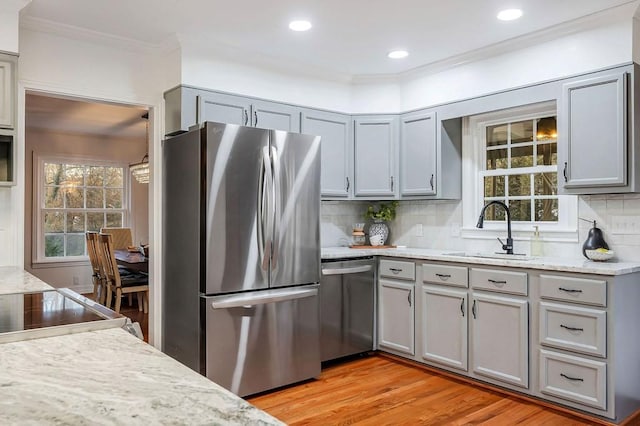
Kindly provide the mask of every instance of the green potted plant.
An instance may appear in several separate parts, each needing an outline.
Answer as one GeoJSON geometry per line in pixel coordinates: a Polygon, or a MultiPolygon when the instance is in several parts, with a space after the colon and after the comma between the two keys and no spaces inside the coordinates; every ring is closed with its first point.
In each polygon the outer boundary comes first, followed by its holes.
{"type": "Polygon", "coordinates": [[[371,246],[379,246],[384,245],[389,233],[389,230],[386,222],[394,219],[396,215],[396,208],[399,204],[398,201],[391,201],[389,202],[369,205],[364,215],[365,219],[370,219],[375,222],[369,227],[369,238],[371,246]]]}

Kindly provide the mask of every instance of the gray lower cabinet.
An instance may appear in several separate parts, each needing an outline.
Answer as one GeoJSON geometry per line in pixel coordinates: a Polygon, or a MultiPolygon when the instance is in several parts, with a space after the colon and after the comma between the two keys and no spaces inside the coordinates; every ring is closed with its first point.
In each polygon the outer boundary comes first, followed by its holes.
{"type": "Polygon", "coordinates": [[[405,355],[413,356],[415,352],[415,266],[413,262],[382,259],[379,264],[378,297],[378,346],[382,349],[405,355]]]}
{"type": "Polygon", "coordinates": [[[617,72],[565,83],[562,88],[562,105],[559,116],[559,172],[560,188],[570,194],[592,193],[596,188],[603,188],[607,191],[618,191],[615,187],[625,187],[628,183],[628,93],[628,74],[624,72],[617,72]]]}
{"type": "Polygon", "coordinates": [[[433,195],[437,193],[436,188],[437,171],[436,166],[437,150],[436,113],[431,111],[403,115],[400,119],[400,169],[401,173],[400,186],[400,196],[433,195]]]}
{"type": "Polygon", "coordinates": [[[16,71],[17,59],[14,55],[0,54],[0,128],[11,129],[15,129],[16,106],[17,78],[16,71]]]}
{"type": "Polygon", "coordinates": [[[423,285],[421,294],[422,302],[422,336],[422,351],[421,355],[424,360],[461,370],[467,371],[467,359],[468,325],[467,321],[468,309],[468,298],[467,291],[447,288],[431,285],[423,285]]]}
{"type": "Polygon", "coordinates": [[[477,292],[472,292],[471,345],[472,370],[476,374],[523,388],[529,388],[529,342],[528,303],[526,299],[486,294],[477,292]]]}
{"type": "Polygon", "coordinates": [[[398,149],[398,116],[381,116],[360,116],[354,119],[355,187],[354,196],[360,198],[395,198],[398,194],[398,175],[397,171],[398,163],[397,159],[398,149]]]}
{"type": "Polygon", "coordinates": [[[350,115],[304,109],[301,115],[301,133],[321,136],[321,195],[326,198],[348,198],[353,191],[353,133],[351,129],[351,119],[350,115]]]}

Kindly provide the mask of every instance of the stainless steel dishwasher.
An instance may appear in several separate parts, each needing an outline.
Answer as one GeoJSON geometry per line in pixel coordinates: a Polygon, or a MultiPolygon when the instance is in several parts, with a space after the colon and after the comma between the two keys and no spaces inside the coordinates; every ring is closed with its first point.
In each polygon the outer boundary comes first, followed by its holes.
{"type": "Polygon", "coordinates": [[[374,350],[375,286],[375,260],[371,257],[366,258],[327,260],[322,260],[322,272],[319,290],[321,330],[321,362],[369,351],[374,350]]]}

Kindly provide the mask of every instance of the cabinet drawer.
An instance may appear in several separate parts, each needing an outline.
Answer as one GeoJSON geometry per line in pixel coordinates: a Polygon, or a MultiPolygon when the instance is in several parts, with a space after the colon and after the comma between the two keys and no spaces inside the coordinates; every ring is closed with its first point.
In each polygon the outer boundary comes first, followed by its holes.
{"type": "Polygon", "coordinates": [[[606,357],[606,312],[603,310],[540,302],[540,323],[539,338],[541,344],[603,357],[606,357]]]}
{"type": "Polygon", "coordinates": [[[527,295],[528,288],[527,285],[527,272],[514,272],[498,270],[471,268],[469,278],[472,288],[520,295],[527,295]]]}
{"type": "Polygon", "coordinates": [[[606,306],[606,281],[563,276],[547,275],[540,275],[540,297],[546,299],[554,299],[594,305],[599,306],[606,306]]]}
{"type": "Polygon", "coordinates": [[[468,287],[468,268],[466,267],[435,264],[422,264],[422,278],[424,282],[462,287],[468,287]]]}
{"type": "Polygon", "coordinates": [[[384,259],[380,261],[379,270],[380,276],[398,279],[408,280],[415,281],[415,264],[412,262],[389,260],[384,259]]]}
{"type": "Polygon", "coordinates": [[[540,392],[601,409],[606,411],[606,392],[607,386],[606,363],[553,352],[540,349],[540,392]]]}

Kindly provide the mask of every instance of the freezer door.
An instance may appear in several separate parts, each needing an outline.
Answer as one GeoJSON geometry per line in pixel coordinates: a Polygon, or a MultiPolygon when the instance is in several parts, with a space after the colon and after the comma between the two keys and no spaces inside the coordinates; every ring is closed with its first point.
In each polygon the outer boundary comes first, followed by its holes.
{"type": "Polygon", "coordinates": [[[320,374],[319,328],[317,285],[286,289],[268,290],[237,295],[202,297],[206,311],[206,376],[220,385],[241,396],[249,395],[315,377],[320,374]]]}
{"type": "Polygon", "coordinates": [[[273,225],[273,196],[268,131],[235,125],[207,122],[205,126],[206,180],[204,198],[206,202],[202,227],[206,250],[205,261],[206,275],[205,288],[200,290],[206,294],[228,293],[268,288],[270,250],[273,225]]]}
{"type": "Polygon", "coordinates": [[[320,231],[319,222],[320,200],[320,137],[271,130],[271,153],[273,165],[275,202],[274,242],[271,263],[271,287],[278,287],[319,282],[320,266],[320,231]]]}

